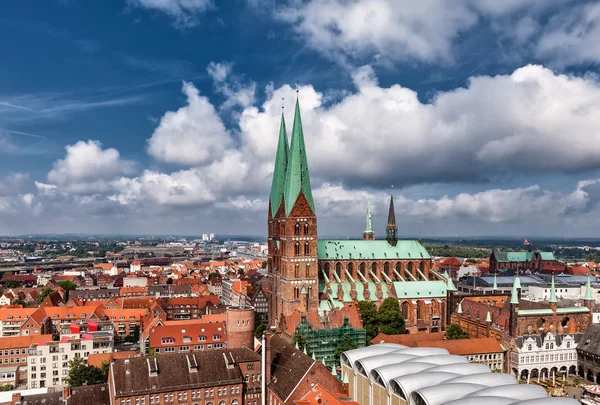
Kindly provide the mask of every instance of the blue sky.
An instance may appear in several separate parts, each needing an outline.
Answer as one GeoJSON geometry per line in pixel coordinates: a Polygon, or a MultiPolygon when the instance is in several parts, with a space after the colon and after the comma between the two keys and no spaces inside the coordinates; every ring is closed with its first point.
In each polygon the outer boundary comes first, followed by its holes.
{"type": "Polygon", "coordinates": [[[321,235],[360,235],[367,198],[373,202],[376,230],[383,232],[387,201],[393,183],[401,236],[507,235],[532,236],[599,236],[600,102],[600,5],[595,2],[568,0],[457,0],[453,1],[343,0],[130,0],[106,2],[73,0],[23,1],[0,4],[0,225],[0,234],[84,232],[88,233],[265,234],[266,206],[282,102],[290,128],[297,81],[321,235]]]}

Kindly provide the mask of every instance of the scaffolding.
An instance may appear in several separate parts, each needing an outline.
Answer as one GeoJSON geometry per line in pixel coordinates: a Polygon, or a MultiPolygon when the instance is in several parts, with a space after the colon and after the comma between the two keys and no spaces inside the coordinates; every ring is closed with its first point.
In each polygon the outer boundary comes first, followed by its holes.
{"type": "Polygon", "coordinates": [[[335,357],[335,352],[343,336],[348,336],[353,340],[357,348],[365,347],[366,343],[366,331],[361,328],[353,328],[350,324],[348,318],[344,318],[342,326],[338,328],[332,328],[327,321],[327,317],[323,316],[323,327],[319,329],[313,329],[303,314],[300,322],[297,326],[295,332],[305,338],[306,342],[306,353],[310,356],[319,361],[324,361],[326,366],[330,368],[336,366],[340,366],[339,357],[335,357]]]}

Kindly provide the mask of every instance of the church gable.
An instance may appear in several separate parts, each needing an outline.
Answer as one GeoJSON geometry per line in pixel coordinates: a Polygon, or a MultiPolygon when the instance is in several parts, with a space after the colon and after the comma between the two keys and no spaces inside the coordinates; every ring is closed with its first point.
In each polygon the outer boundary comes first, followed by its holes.
{"type": "Polygon", "coordinates": [[[293,206],[289,216],[292,217],[311,217],[315,215],[310,205],[303,192],[301,191],[296,201],[293,206]]]}

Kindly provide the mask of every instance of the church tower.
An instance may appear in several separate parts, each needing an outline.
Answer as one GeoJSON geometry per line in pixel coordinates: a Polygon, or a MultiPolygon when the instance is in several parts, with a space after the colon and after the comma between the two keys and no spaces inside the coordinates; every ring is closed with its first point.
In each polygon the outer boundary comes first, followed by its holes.
{"type": "Polygon", "coordinates": [[[366,220],[366,224],[365,229],[363,233],[363,240],[375,240],[375,234],[372,228],[372,221],[370,205],[370,201],[368,201],[367,207],[366,220]]]}
{"type": "Polygon", "coordinates": [[[386,230],[386,238],[388,243],[392,246],[396,246],[397,242],[397,230],[395,214],[393,199],[393,195],[391,195],[390,202],[388,218],[386,230]]]}
{"type": "Polygon", "coordinates": [[[270,199],[269,220],[269,259],[268,263],[269,279],[269,306],[270,324],[276,326],[282,315],[286,316],[297,310],[303,313],[318,311],[318,284],[317,221],[310,182],[299,104],[297,100],[291,139],[287,159],[283,158],[287,148],[287,138],[285,132],[285,125],[282,120],[274,174],[270,199]]]}

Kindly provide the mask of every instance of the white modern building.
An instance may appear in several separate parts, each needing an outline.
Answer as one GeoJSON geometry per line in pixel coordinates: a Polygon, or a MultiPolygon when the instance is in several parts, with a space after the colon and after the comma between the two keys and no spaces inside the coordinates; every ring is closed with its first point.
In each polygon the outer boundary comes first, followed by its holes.
{"type": "Polygon", "coordinates": [[[88,332],[79,336],[69,335],[62,335],[60,341],[51,341],[39,344],[33,344],[29,349],[29,356],[27,373],[28,377],[27,387],[31,389],[35,388],[56,387],[65,385],[63,379],[68,376],[69,368],[69,362],[75,358],[82,358],[86,359],[90,354],[109,353],[113,352],[113,334],[110,332],[88,332]]]}
{"type": "Polygon", "coordinates": [[[566,376],[576,374],[577,368],[577,354],[576,347],[583,334],[582,333],[566,334],[557,334],[547,333],[540,335],[531,335],[518,337],[516,340],[517,349],[511,353],[510,364],[510,369],[515,376],[524,380],[537,379],[549,379],[556,378],[560,372],[566,376]]]}
{"type": "Polygon", "coordinates": [[[487,365],[469,363],[465,357],[450,355],[445,349],[435,348],[410,348],[401,345],[384,343],[344,352],[341,356],[343,382],[348,384],[349,396],[361,405],[449,405],[489,403],[494,404],[529,404],[538,403],[546,405],[578,405],[577,401],[564,398],[549,398],[545,389],[538,385],[518,384],[514,376],[501,373],[492,373],[487,365]]]}
{"type": "MultiPolygon", "coordinates": [[[[555,288],[557,300],[581,300],[585,295],[585,286],[582,287],[578,285],[563,285],[557,284],[555,288]]],[[[527,292],[523,294],[523,298],[530,301],[546,301],[550,298],[551,284],[546,284],[544,285],[533,285],[529,286],[527,292]]]]}

